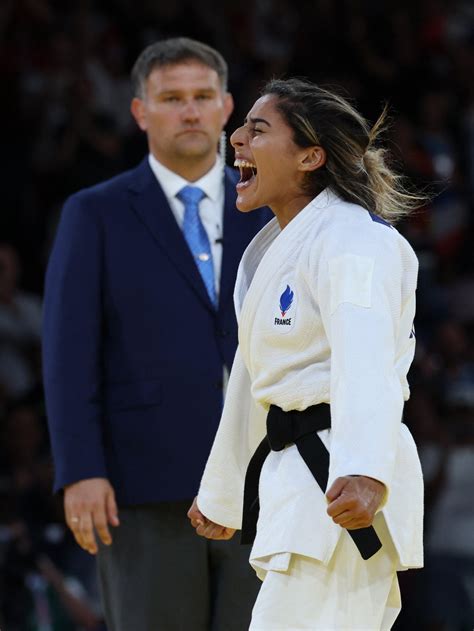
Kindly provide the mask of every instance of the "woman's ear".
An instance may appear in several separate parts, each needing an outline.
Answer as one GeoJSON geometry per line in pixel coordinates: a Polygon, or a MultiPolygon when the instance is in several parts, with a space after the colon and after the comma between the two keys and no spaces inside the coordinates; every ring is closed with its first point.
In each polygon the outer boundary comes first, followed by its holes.
{"type": "Polygon", "coordinates": [[[317,169],[322,167],[326,162],[326,153],[324,149],[320,146],[315,146],[307,148],[303,153],[299,165],[299,171],[313,171],[317,169]]]}

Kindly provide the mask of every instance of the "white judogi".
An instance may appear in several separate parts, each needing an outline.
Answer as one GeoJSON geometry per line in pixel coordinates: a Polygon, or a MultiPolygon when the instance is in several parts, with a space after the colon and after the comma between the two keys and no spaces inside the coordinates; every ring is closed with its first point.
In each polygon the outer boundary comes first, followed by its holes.
{"type": "MultiPolygon", "coordinates": [[[[417,267],[416,257],[408,243],[395,229],[357,205],[346,203],[326,188],[281,231],[275,218],[251,241],[240,264],[234,296],[239,328],[239,346],[231,374],[221,422],[202,480],[198,498],[199,508],[209,519],[232,528],[241,528],[244,478],[248,462],[265,433],[265,420],[270,403],[287,410],[301,410],[322,402],[331,403],[331,429],[318,433],[330,452],[329,487],[337,477],[358,473],[383,481],[388,489],[380,518],[384,520],[396,551],[398,569],[423,566],[422,527],[423,497],[422,476],[416,448],[408,429],[401,422],[403,403],[410,395],[406,376],[414,354],[415,339],[413,329],[417,267]]],[[[260,476],[260,516],[250,561],[262,578],[267,570],[287,571],[292,554],[300,554],[328,565],[343,531],[326,513],[327,500],[293,444],[280,452],[270,452],[260,476]]]]}

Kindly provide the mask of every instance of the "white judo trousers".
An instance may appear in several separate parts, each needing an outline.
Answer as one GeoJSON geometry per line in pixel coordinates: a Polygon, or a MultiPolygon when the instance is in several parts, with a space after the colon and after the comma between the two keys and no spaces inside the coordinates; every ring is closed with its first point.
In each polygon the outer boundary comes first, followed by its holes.
{"type": "Polygon", "coordinates": [[[326,565],[319,561],[302,555],[293,554],[289,557],[286,569],[272,570],[260,573],[263,582],[253,610],[250,631],[290,631],[302,629],[317,631],[390,631],[401,609],[400,594],[396,572],[398,559],[384,521],[377,520],[376,529],[384,547],[370,559],[363,560],[347,532],[343,532],[339,540],[330,563],[326,565]]]}

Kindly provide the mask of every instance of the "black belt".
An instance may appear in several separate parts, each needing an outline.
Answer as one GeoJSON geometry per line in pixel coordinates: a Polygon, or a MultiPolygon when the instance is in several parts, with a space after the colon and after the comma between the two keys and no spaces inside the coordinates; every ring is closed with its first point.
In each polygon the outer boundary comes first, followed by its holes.
{"type": "MultiPolygon", "coordinates": [[[[260,474],[265,460],[271,450],[279,451],[289,444],[295,443],[298,450],[324,494],[328,482],[329,466],[329,453],[316,432],[331,427],[330,414],[330,408],[328,404],[323,403],[309,407],[303,411],[293,411],[285,412],[275,405],[271,405],[267,417],[267,433],[255,452],[250,461],[246,474],[244,492],[243,519],[241,538],[241,544],[248,544],[253,543],[256,533],[256,529],[260,506],[258,492],[260,474]]],[[[363,558],[368,559],[378,551],[382,546],[373,526],[347,531],[353,540],[363,558]]]]}

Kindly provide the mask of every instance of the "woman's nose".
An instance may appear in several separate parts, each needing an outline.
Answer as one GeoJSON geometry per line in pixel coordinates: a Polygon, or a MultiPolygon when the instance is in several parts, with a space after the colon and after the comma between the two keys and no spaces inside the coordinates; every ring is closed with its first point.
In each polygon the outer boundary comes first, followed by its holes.
{"type": "Polygon", "coordinates": [[[232,134],[230,138],[230,142],[233,148],[235,148],[243,146],[244,142],[243,141],[243,128],[239,126],[232,134]]]}

